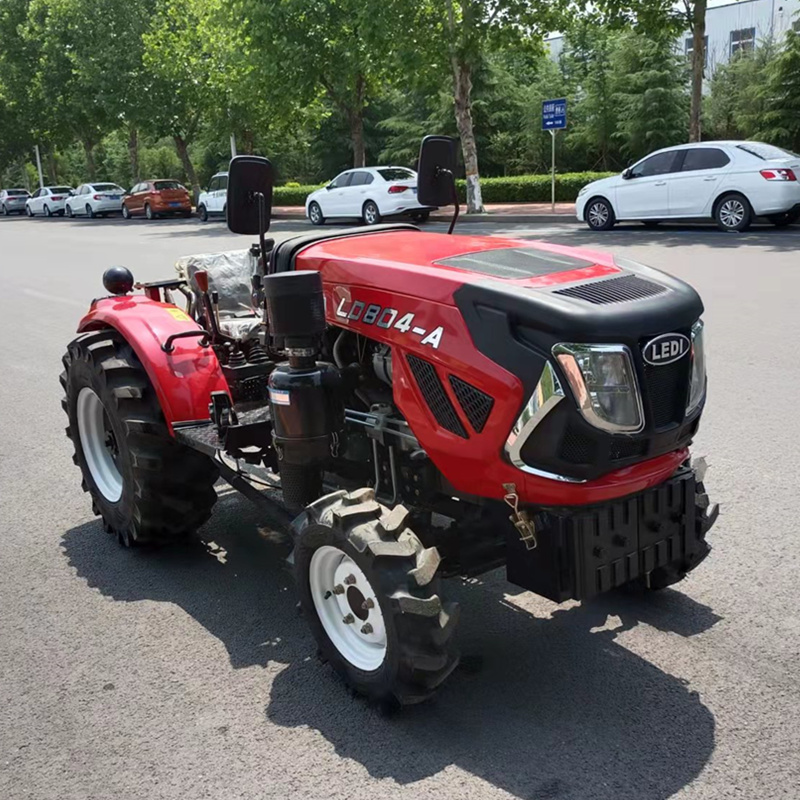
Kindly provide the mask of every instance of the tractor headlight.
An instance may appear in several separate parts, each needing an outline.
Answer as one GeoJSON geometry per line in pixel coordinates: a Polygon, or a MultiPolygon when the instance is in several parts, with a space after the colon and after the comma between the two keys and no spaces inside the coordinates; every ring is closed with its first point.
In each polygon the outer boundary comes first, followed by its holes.
{"type": "Polygon", "coordinates": [[[692,363],[690,391],[686,412],[688,414],[695,410],[704,397],[706,388],[706,368],[703,333],[704,326],[702,320],[698,320],[692,327],[692,349],[691,353],[692,363]]]}
{"type": "Polygon", "coordinates": [[[623,345],[558,344],[554,346],[553,352],[570,385],[585,419],[594,426],[612,433],[634,433],[643,429],[644,419],[641,400],[630,351],[623,345]]]}

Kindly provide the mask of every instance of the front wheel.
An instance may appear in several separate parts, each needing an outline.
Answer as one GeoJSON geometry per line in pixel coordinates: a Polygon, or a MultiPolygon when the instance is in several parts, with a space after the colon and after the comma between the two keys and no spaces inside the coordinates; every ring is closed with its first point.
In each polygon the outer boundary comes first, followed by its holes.
{"type": "Polygon", "coordinates": [[[27,205],[25,209],[27,216],[31,218],[34,216],[34,213],[29,205],[27,205]]]}
{"type": "Polygon", "coordinates": [[[770,223],[779,228],[786,227],[800,221],[800,208],[778,214],[768,215],[767,219],[770,223]]]}
{"type": "Polygon", "coordinates": [[[4,216],[9,216],[9,212],[5,204],[3,204],[2,208],[2,212],[4,216]]]}
{"type": "Polygon", "coordinates": [[[390,510],[375,501],[374,490],[366,488],[351,492],[340,491],[326,496],[308,506],[301,517],[295,552],[295,567],[301,606],[318,644],[320,654],[356,692],[385,707],[416,703],[428,699],[458,664],[453,635],[458,617],[458,604],[444,604],[440,597],[438,576],[439,554],[436,548],[425,548],[407,525],[408,511],[400,505],[390,510]]]}
{"type": "Polygon", "coordinates": [[[64,371],[59,379],[66,395],[61,403],[68,416],[67,434],[74,447],[73,461],[82,471],[82,488],[91,494],[93,511],[102,518],[104,528],[126,546],[143,543],[172,541],[193,532],[208,519],[216,499],[214,487],[219,472],[211,459],[179,443],[169,434],[156,394],[142,365],[128,343],[116,331],[105,330],[81,335],[70,344],[63,359],[64,371]]]}
{"type": "Polygon", "coordinates": [[[742,232],[748,229],[752,221],[752,210],[748,201],[742,194],[732,193],[722,197],[717,203],[714,210],[714,218],[719,228],[726,232],[742,232]]]}
{"type": "Polygon", "coordinates": [[[379,224],[381,220],[381,214],[376,204],[372,201],[367,201],[364,205],[362,211],[362,220],[365,225],[372,225],[379,224]]]}
{"type": "Polygon", "coordinates": [[[131,217],[131,213],[129,209],[124,203],[121,210],[122,216],[124,219],[129,220],[131,217]]]}
{"type": "Polygon", "coordinates": [[[207,222],[209,217],[207,209],[205,205],[201,204],[197,209],[197,213],[199,218],[201,222],[207,222]]]}
{"type": "Polygon", "coordinates": [[[72,208],[70,205],[66,205],[65,208],[66,216],[71,219],[74,218],[74,213],[72,208]]]}
{"type": "Polygon", "coordinates": [[[615,216],[612,208],[609,202],[603,198],[595,198],[588,203],[585,212],[585,220],[590,229],[598,231],[603,231],[611,229],[615,223],[615,216]]]}
{"type": "Polygon", "coordinates": [[[308,216],[312,225],[320,226],[325,223],[325,217],[323,216],[321,208],[317,202],[313,202],[309,204],[308,212],[308,216]]]}

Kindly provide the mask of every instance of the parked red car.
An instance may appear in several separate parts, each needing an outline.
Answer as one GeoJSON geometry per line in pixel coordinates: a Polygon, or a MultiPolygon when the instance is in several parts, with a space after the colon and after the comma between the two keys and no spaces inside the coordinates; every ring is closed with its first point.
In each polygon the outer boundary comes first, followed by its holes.
{"type": "Polygon", "coordinates": [[[153,219],[163,215],[174,215],[179,214],[186,217],[190,216],[192,212],[190,192],[178,181],[170,179],[155,179],[141,182],[132,187],[123,198],[122,215],[126,220],[135,215],[143,214],[147,219],[153,219]]]}

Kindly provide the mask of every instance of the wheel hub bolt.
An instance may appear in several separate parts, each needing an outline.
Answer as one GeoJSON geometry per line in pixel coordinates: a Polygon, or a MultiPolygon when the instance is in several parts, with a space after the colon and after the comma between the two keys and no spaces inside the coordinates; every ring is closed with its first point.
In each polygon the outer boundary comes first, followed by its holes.
{"type": "Polygon", "coordinates": [[[344,624],[352,624],[355,620],[353,614],[347,614],[342,620],[344,624]]]}
{"type": "Polygon", "coordinates": [[[365,634],[370,634],[373,632],[373,628],[371,624],[369,623],[365,623],[361,628],[361,633],[367,635],[365,634]]]}
{"type": "Polygon", "coordinates": [[[343,586],[340,584],[338,584],[333,587],[333,593],[337,595],[343,594],[345,590],[343,586]]]}
{"type": "Polygon", "coordinates": [[[349,585],[353,585],[356,583],[356,579],[354,575],[348,575],[344,580],[344,584],[349,585]]]}
{"type": "Polygon", "coordinates": [[[374,606],[374,601],[370,598],[366,598],[362,604],[362,610],[368,610],[373,608],[374,606]]]}

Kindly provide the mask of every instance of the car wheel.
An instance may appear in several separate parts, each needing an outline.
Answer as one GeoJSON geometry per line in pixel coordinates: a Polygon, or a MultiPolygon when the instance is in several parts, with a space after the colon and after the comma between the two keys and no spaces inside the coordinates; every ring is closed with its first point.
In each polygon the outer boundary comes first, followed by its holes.
{"type": "Polygon", "coordinates": [[[368,201],[363,205],[362,216],[363,224],[370,225],[380,224],[381,219],[381,215],[377,206],[373,201],[368,201]]]}
{"type": "Polygon", "coordinates": [[[152,220],[157,216],[153,212],[151,207],[149,204],[145,204],[144,208],[145,216],[148,220],[152,220]]]}
{"type": "Polygon", "coordinates": [[[200,221],[205,222],[208,220],[208,212],[206,206],[201,204],[197,209],[197,213],[200,221]]]}
{"type": "Polygon", "coordinates": [[[598,231],[603,231],[611,229],[615,223],[615,216],[612,208],[609,202],[603,198],[593,198],[587,205],[585,212],[585,220],[590,229],[598,231]]]}
{"type": "Polygon", "coordinates": [[[91,206],[87,203],[85,208],[86,212],[86,215],[90,218],[95,218],[95,213],[91,206]]]}
{"type": "Polygon", "coordinates": [[[74,217],[74,213],[72,207],[68,205],[65,206],[65,211],[66,215],[69,219],[74,217]]]}
{"type": "Polygon", "coordinates": [[[43,207],[44,214],[48,217],[52,217],[52,212],[49,207],[46,203],[43,207]]]}
{"type": "Polygon", "coordinates": [[[123,219],[129,220],[131,217],[130,211],[127,206],[123,204],[121,211],[123,219]]]}
{"type": "Polygon", "coordinates": [[[34,213],[29,205],[26,205],[25,210],[27,216],[32,218],[34,215],[34,213]]]}
{"type": "Polygon", "coordinates": [[[413,221],[419,223],[423,223],[428,220],[430,215],[430,211],[423,211],[421,212],[416,212],[411,215],[413,221]]]}
{"type": "Polygon", "coordinates": [[[800,221],[800,209],[795,209],[790,211],[779,214],[768,215],[767,220],[776,227],[785,227],[800,221]]]}
{"type": "Polygon", "coordinates": [[[4,216],[9,216],[9,212],[5,204],[3,204],[2,208],[2,212],[4,216]]]}
{"type": "Polygon", "coordinates": [[[321,208],[317,202],[313,202],[309,205],[308,216],[311,223],[318,226],[325,224],[325,217],[323,216],[321,208]]]}
{"type": "Polygon", "coordinates": [[[752,221],[752,210],[748,201],[742,194],[732,193],[723,196],[717,203],[714,210],[714,219],[721,230],[728,232],[742,232],[748,229],[752,221]]]}

